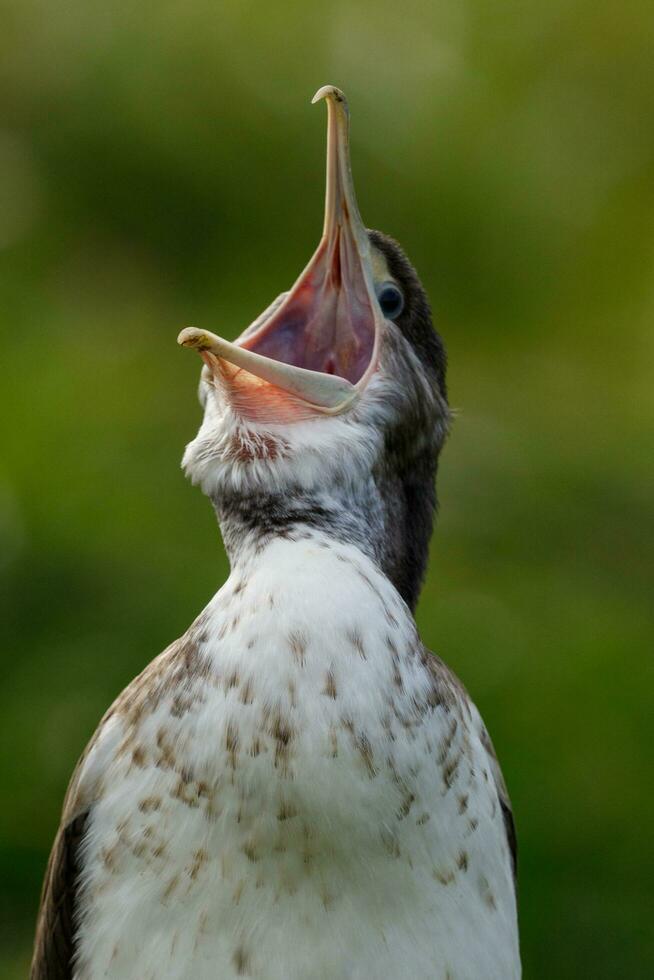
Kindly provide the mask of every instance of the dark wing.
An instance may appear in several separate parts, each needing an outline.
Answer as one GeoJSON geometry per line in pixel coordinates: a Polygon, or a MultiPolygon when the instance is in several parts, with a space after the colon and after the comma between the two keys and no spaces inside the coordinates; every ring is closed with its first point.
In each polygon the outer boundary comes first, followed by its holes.
{"type": "Polygon", "coordinates": [[[500,801],[512,863],[514,882],[517,886],[517,862],[518,856],[517,839],[514,819],[510,802],[508,796],[503,798],[498,789],[498,793],[500,801]]]}
{"type": "Polygon", "coordinates": [[[110,709],[87,745],[73,772],[63,805],[61,822],[50,855],[42,889],[30,976],[30,980],[70,980],[73,975],[74,944],[80,873],[82,869],[81,848],[86,831],[97,787],[92,779],[82,780],[84,765],[96,744],[104,723],[111,713],[110,709]]]}
{"type": "Polygon", "coordinates": [[[88,808],[60,827],[54,843],[47,868],[43,887],[30,976],[32,980],[71,980],[73,973],[73,965],[76,904],[80,869],[80,847],[86,830],[89,813],[88,808]]]}

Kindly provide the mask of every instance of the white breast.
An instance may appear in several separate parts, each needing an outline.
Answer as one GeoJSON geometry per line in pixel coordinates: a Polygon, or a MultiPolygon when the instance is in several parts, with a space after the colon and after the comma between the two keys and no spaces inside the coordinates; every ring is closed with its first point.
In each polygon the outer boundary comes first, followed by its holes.
{"type": "Polygon", "coordinates": [[[390,583],[356,549],[330,544],[316,533],[302,542],[278,540],[233,574],[182,642],[121,697],[89,760],[88,771],[102,777],[86,843],[77,978],[230,980],[239,976],[270,980],[495,980],[520,976],[514,892],[502,818],[474,706],[426,666],[410,613],[390,583]]]}

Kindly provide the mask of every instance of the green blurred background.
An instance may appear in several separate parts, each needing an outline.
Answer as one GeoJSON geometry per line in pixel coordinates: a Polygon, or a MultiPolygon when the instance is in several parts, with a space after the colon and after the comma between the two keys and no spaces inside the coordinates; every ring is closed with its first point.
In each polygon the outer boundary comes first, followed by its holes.
{"type": "Polygon", "coordinates": [[[295,278],[317,243],[322,222],[325,110],[308,102],[326,81],[344,87],[352,104],[354,168],[363,218],[403,242],[428,287],[449,352],[451,401],[460,411],[440,469],[441,514],[418,618],[425,640],[455,668],[472,692],[493,734],[513,798],[521,847],[520,904],[526,978],[654,977],[653,585],[654,409],[654,10],[635,0],[445,0],[441,2],[229,3],[0,0],[0,327],[2,334],[0,519],[3,629],[0,699],[0,899],[1,977],[25,977],[40,883],[68,776],[102,712],[135,673],[188,625],[226,576],[226,562],[209,503],[183,480],[178,463],[201,418],[195,394],[200,362],[174,344],[178,329],[192,323],[234,336],[295,278]]]}

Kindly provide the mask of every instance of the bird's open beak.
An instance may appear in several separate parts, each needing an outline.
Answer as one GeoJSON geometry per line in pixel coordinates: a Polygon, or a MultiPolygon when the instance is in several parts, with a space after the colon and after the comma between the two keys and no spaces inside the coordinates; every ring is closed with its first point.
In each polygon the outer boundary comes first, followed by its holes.
{"type": "Polygon", "coordinates": [[[274,309],[246,330],[234,344],[211,333],[189,327],[180,332],[178,343],[199,351],[214,374],[219,375],[240,403],[249,406],[248,413],[260,417],[265,404],[264,415],[287,415],[337,414],[350,407],[376,367],[382,314],[375,293],[370,242],[356,203],[349,157],[349,113],[344,94],[331,85],[318,90],[312,102],[327,99],[328,113],[327,166],[325,219],[322,238],[313,257],[288,294],[274,309]],[[290,411],[276,412],[274,406],[284,404],[290,411]]]}

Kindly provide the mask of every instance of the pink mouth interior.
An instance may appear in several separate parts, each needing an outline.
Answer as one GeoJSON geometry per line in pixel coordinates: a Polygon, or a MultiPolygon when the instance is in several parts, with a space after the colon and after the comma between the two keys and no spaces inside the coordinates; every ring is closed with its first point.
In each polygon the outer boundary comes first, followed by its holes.
{"type": "Polygon", "coordinates": [[[354,384],[362,378],[372,359],[375,339],[375,319],[356,245],[346,228],[338,222],[328,239],[321,242],[310,264],[281,305],[257,331],[239,342],[241,346],[266,357],[298,367],[342,377],[354,384]]]}

